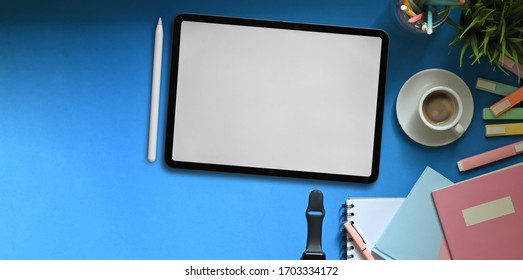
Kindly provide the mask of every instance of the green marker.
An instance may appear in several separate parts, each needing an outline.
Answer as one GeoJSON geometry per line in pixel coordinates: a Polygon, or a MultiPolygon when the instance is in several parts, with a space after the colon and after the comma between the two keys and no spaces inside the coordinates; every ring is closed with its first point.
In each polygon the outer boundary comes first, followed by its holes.
{"type": "Polygon", "coordinates": [[[483,111],[483,120],[523,120],[523,108],[512,108],[498,117],[496,117],[490,109],[491,108],[484,108],[483,111]]]}
{"type": "Polygon", "coordinates": [[[476,89],[477,89],[503,96],[506,96],[518,89],[517,87],[512,86],[501,83],[478,77],[476,85],[476,89]]]}

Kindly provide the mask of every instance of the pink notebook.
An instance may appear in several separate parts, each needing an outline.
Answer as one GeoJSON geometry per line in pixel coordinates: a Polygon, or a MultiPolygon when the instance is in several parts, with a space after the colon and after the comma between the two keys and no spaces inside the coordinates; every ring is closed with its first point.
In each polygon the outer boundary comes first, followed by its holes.
{"type": "Polygon", "coordinates": [[[486,259],[490,260],[523,259],[523,163],[512,166],[446,187],[432,192],[433,198],[448,247],[452,259],[486,259]]]}

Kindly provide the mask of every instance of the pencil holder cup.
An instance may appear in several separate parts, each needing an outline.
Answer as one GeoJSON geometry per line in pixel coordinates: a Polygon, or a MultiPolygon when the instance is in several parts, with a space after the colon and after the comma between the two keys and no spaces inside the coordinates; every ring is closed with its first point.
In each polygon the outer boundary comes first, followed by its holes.
{"type": "Polygon", "coordinates": [[[392,9],[395,17],[402,28],[416,34],[432,34],[434,30],[445,22],[449,15],[449,11],[448,6],[442,5],[429,6],[427,5],[418,6],[418,4],[427,1],[399,0],[392,0],[392,9]]]}

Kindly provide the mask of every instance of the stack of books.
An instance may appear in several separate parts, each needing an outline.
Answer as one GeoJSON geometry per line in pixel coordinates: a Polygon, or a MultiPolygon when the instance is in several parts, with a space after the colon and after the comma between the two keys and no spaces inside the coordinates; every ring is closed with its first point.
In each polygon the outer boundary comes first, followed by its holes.
{"type": "MultiPolygon", "coordinates": [[[[523,233],[523,189],[520,185],[523,180],[523,162],[455,184],[428,166],[424,171],[406,198],[348,198],[345,203],[347,217],[362,235],[375,257],[383,259],[412,260],[430,260],[441,259],[478,260],[482,259],[491,260],[523,259],[523,242],[519,241],[523,233]],[[494,241],[495,246],[488,245],[494,241]]],[[[349,237],[347,241],[347,259],[363,259],[349,237]]]]}

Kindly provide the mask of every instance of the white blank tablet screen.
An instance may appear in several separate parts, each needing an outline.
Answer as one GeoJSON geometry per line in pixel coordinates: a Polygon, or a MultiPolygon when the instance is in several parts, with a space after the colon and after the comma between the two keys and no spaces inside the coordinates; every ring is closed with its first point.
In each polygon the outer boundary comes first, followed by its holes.
{"type": "Polygon", "coordinates": [[[377,37],[199,22],[183,21],[181,27],[172,155],[174,161],[321,173],[368,177],[372,173],[377,106],[382,39],[377,37]]]}

